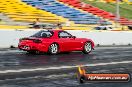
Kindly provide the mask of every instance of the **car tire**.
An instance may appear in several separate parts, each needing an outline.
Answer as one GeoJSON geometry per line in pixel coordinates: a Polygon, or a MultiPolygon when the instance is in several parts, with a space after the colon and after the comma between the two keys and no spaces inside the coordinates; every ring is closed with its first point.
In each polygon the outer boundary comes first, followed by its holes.
{"type": "Polygon", "coordinates": [[[92,50],[92,43],[90,42],[85,42],[83,49],[82,53],[83,52],[85,54],[89,54],[92,50]]]}
{"type": "Polygon", "coordinates": [[[54,43],[52,43],[49,47],[48,53],[53,54],[53,55],[58,54],[59,50],[59,48],[58,44],[54,43]]]}

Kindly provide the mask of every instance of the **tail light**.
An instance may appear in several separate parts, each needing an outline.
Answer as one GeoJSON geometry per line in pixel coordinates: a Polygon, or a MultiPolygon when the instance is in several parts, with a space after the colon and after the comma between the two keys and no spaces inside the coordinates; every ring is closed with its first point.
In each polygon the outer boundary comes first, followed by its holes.
{"type": "Polygon", "coordinates": [[[20,41],[19,42],[23,41],[24,40],[33,41],[35,43],[42,43],[42,41],[38,39],[28,38],[22,38],[18,40],[20,41]]]}
{"type": "Polygon", "coordinates": [[[29,38],[20,38],[19,41],[20,42],[23,40],[27,40],[29,38]]]}
{"type": "Polygon", "coordinates": [[[36,40],[33,40],[33,42],[38,43],[42,43],[42,41],[38,39],[34,39],[36,40]]]}

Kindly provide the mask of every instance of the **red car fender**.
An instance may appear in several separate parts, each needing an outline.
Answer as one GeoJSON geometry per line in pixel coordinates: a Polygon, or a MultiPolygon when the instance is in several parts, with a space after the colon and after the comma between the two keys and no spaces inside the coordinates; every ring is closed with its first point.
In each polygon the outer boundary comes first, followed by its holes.
{"type": "MultiPolygon", "coordinates": [[[[59,47],[59,52],[62,52],[63,51],[62,47],[63,49],[62,44],[64,42],[57,41],[56,41],[49,43],[48,47],[48,49],[50,45],[54,43],[56,43],[59,47]]],[[[47,49],[47,51],[48,51],[48,50],[47,49]]]]}
{"type": "Polygon", "coordinates": [[[60,47],[61,45],[60,46],[61,43],[57,41],[47,40],[46,41],[42,41],[41,46],[44,45],[42,46],[46,48],[42,49],[44,48],[39,48],[42,50],[46,52],[48,52],[50,45],[54,43],[58,44],[59,48],[59,51],[61,51],[60,47]]]}

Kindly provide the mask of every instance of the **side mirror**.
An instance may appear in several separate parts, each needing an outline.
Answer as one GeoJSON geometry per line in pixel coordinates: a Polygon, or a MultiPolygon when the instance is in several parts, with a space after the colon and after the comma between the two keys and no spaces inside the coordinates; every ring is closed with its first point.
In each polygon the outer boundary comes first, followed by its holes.
{"type": "Polygon", "coordinates": [[[76,37],[77,36],[73,36],[71,37],[75,39],[76,37]]]}

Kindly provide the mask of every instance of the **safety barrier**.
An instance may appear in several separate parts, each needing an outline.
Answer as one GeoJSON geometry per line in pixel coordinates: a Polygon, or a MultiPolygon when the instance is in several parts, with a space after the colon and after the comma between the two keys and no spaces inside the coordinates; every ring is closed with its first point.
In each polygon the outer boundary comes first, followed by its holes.
{"type": "MultiPolygon", "coordinates": [[[[95,43],[95,45],[131,45],[132,43],[132,32],[130,31],[93,31],[77,30],[67,30],[68,32],[77,37],[84,38],[88,38],[92,39],[95,43]]],[[[7,48],[11,46],[17,47],[18,43],[20,38],[25,37],[27,37],[37,32],[38,31],[40,30],[27,29],[23,30],[6,30],[2,29],[4,30],[0,30],[0,48],[7,48]]]]}

